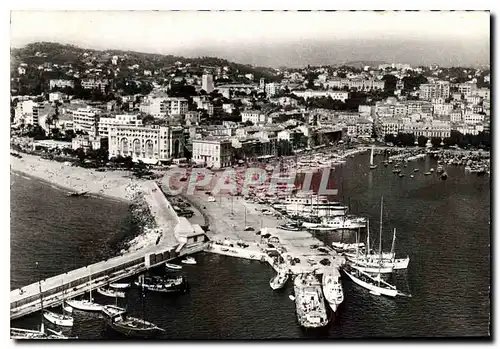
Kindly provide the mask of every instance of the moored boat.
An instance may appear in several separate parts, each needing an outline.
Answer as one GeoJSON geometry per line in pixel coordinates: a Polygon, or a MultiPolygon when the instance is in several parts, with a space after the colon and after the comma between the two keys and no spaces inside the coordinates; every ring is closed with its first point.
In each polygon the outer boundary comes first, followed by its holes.
{"type": "Polygon", "coordinates": [[[333,268],[332,271],[325,272],[322,276],[322,287],[324,296],[329,305],[333,312],[336,312],[338,308],[343,301],[344,297],[340,274],[337,268],[333,268]]]}
{"type": "Polygon", "coordinates": [[[187,291],[187,279],[183,276],[179,276],[172,278],[168,278],[166,279],[158,276],[146,277],[143,275],[134,283],[138,286],[141,286],[148,291],[168,293],[185,292],[187,291]]]}
{"type": "Polygon", "coordinates": [[[294,288],[297,317],[300,325],[305,328],[318,328],[326,326],[328,323],[328,319],[321,285],[313,274],[304,274],[302,275],[297,275],[294,281],[294,288]]]}
{"type": "Polygon", "coordinates": [[[286,283],[289,277],[288,273],[285,272],[287,271],[279,271],[276,276],[272,277],[270,281],[270,287],[274,290],[281,289],[286,283]]]}
{"type": "Polygon", "coordinates": [[[166,262],[168,263],[165,263],[165,266],[170,269],[174,270],[178,270],[182,269],[182,266],[170,263],[166,262]]]}
{"type": "Polygon", "coordinates": [[[66,301],[67,305],[75,309],[83,311],[95,312],[99,312],[102,311],[103,306],[102,305],[89,300],[83,299],[81,300],[71,299],[66,301]]]}
{"type": "Polygon", "coordinates": [[[380,274],[377,275],[377,277],[373,277],[369,274],[360,270],[356,269],[347,266],[343,268],[344,273],[355,283],[360,286],[368,290],[375,295],[383,295],[391,297],[396,297],[398,290],[393,286],[381,279],[380,274]]]}
{"type": "Polygon", "coordinates": [[[196,260],[192,257],[188,257],[184,259],[180,262],[182,263],[185,264],[193,265],[197,264],[196,260]]]}
{"type": "Polygon", "coordinates": [[[125,292],[114,290],[116,289],[108,288],[109,289],[103,288],[98,288],[97,291],[100,294],[108,297],[119,298],[125,298],[126,296],[125,292]]]}
{"type": "Polygon", "coordinates": [[[130,288],[131,284],[129,283],[113,283],[109,284],[109,287],[115,289],[126,289],[130,288]]]}
{"type": "Polygon", "coordinates": [[[47,310],[46,309],[43,313],[44,318],[48,321],[58,326],[71,327],[72,327],[74,321],[72,316],[68,315],[55,313],[47,310]]]}
{"type": "Polygon", "coordinates": [[[111,305],[103,306],[103,312],[107,325],[116,331],[126,336],[131,337],[149,338],[165,331],[152,323],[141,319],[129,316],[125,309],[111,305]]]}

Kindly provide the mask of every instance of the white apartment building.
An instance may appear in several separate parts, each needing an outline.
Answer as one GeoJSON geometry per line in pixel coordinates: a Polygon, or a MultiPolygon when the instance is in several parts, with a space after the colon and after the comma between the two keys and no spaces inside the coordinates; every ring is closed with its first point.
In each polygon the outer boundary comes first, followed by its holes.
{"type": "Polygon", "coordinates": [[[201,115],[200,116],[200,112],[196,111],[187,111],[185,115],[185,125],[188,126],[195,125],[199,124],[201,115]]]}
{"type": "Polygon", "coordinates": [[[473,104],[471,105],[476,105],[480,104],[481,100],[482,100],[480,96],[476,95],[470,95],[466,97],[466,100],[467,102],[473,104]]]}
{"type": "Polygon", "coordinates": [[[52,92],[50,93],[49,94],[49,100],[50,102],[59,101],[63,100],[66,96],[66,95],[60,92],[52,92]]]}
{"type": "Polygon", "coordinates": [[[167,115],[185,115],[185,114],[188,110],[188,103],[187,99],[178,97],[170,97],[166,99],[165,98],[164,102],[164,106],[163,106],[167,113],[167,115]]]}
{"type": "Polygon", "coordinates": [[[182,157],[184,146],[184,133],[182,127],[172,127],[154,126],[146,127],[142,126],[120,125],[115,125],[109,128],[108,142],[109,144],[109,158],[120,156],[131,156],[134,161],[141,161],[147,163],[155,163],[172,159],[182,157]]]}
{"type": "Polygon", "coordinates": [[[328,88],[335,89],[343,89],[341,88],[355,89],[359,91],[382,90],[385,88],[385,81],[381,80],[367,79],[359,79],[335,78],[326,82],[325,84],[328,88]]]}
{"type": "Polygon", "coordinates": [[[194,139],[192,142],[192,160],[197,164],[199,164],[216,169],[227,167],[231,165],[232,147],[232,142],[228,139],[207,138],[205,139],[194,139]]]}
{"type": "Polygon", "coordinates": [[[449,115],[453,109],[453,105],[449,103],[445,103],[443,104],[433,104],[433,114],[435,115],[442,116],[449,115]]]}
{"type": "Polygon", "coordinates": [[[248,121],[250,121],[255,125],[261,123],[267,123],[268,119],[267,115],[264,114],[257,110],[247,110],[241,112],[242,122],[244,123],[248,121]]]}
{"type": "Polygon", "coordinates": [[[207,93],[211,93],[214,90],[213,75],[209,74],[203,74],[202,77],[202,89],[206,91],[207,93]]]}
{"type": "Polygon", "coordinates": [[[394,118],[389,118],[381,120],[376,126],[377,126],[377,136],[382,137],[386,135],[387,134],[391,134],[396,135],[401,132],[403,131],[404,127],[402,120],[394,118]]]}
{"type": "Polygon", "coordinates": [[[141,112],[151,115],[157,118],[163,118],[170,115],[184,115],[188,110],[188,103],[187,99],[183,98],[175,97],[153,97],[149,98],[141,104],[139,108],[141,112]]]}
{"type": "Polygon", "coordinates": [[[356,123],[360,117],[359,113],[353,112],[339,112],[337,116],[337,118],[338,120],[347,122],[356,123]]]}
{"type": "Polygon", "coordinates": [[[275,83],[268,83],[266,84],[265,85],[265,91],[267,98],[270,98],[276,95],[279,89],[279,85],[275,83]]]}
{"type": "Polygon", "coordinates": [[[439,81],[435,83],[421,84],[420,87],[420,93],[419,95],[421,100],[426,100],[430,101],[434,98],[449,98],[450,94],[450,83],[447,81],[439,81]]]}
{"type": "Polygon", "coordinates": [[[109,129],[114,126],[119,125],[142,126],[142,120],[138,118],[139,114],[121,114],[114,117],[103,117],[99,118],[98,125],[98,135],[106,138],[109,134],[109,129]]]}
{"type": "Polygon", "coordinates": [[[94,89],[98,88],[102,91],[100,92],[105,92],[106,87],[109,85],[109,80],[105,79],[95,79],[91,78],[89,79],[83,79],[81,80],[81,84],[82,88],[87,89],[94,89]]]}
{"type": "Polygon", "coordinates": [[[490,100],[490,89],[486,88],[475,89],[475,94],[479,96],[485,100],[490,100]]]}
{"type": "Polygon", "coordinates": [[[408,108],[406,104],[400,103],[398,103],[394,105],[394,116],[397,117],[404,117],[408,115],[408,108]]]}
{"type": "Polygon", "coordinates": [[[462,111],[460,110],[455,110],[450,113],[450,121],[453,122],[462,122],[462,111]]]}
{"type": "Polygon", "coordinates": [[[452,93],[452,98],[454,101],[458,101],[462,100],[462,94],[460,93],[452,93]]]}
{"type": "Polygon", "coordinates": [[[432,104],[428,102],[424,101],[408,101],[407,103],[406,101],[407,109],[407,114],[410,115],[416,113],[427,113],[432,114],[432,104]]]}
{"type": "Polygon", "coordinates": [[[29,124],[33,125],[33,109],[34,107],[37,103],[32,100],[24,100],[26,101],[18,102],[15,109],[15,114],[14,121],[16,124],[20,124],[24,122],[27,126],[29,124]]]}
{"type": "Polygon", "coordinates": [[[480,132],[482,132],[486,129],[484,129],[484,125],[480,124],[474,124],[458,123],[453,126],[453,129],[465,135],[465,134],[469,134],[476,135],[480,132]]]}
{"type": "Polygon", "coordinates": [[[481,114],[471,113],[465,113],[463,117],[463,121],[467,124],[471,124],[482,123],[484,120],[485,115],[481,114]]]}
{"type": "Polygon", "coordinates": [[[371,137],[373,132],[373,124],[371,121],[364,119],[358,119],[356,123],[356,132],[358,137],[371,137]]]}
{"type": "Polygon", "coordinates": [[[79,108],[75,110],[69,110],[69,112],[73,117],[73,131],[83,131],[89,134],[93,134],[98,121],[98,115],[102,112],[99,110],[88,106],[85,108],[79,108]]]}
{"type": "Polygon", "coordinates": [[[308,90],[304,91],[292,91],[293,94],[299,97],[301,97],[305,99],[311,98],[322,97],[330,97],[334,100],[339,100],[343,102],[348,99],[349,95],[349,93],[345,91],[331,91],[311,90],[308,90]]]}
{"type": "Polygon", "coordinates": [[[458,92],[466,97],[471,95],[476,89],[476,84],[472,83],[463,83],[458,85],[458,92]]]}
{"type": "Polygon", "coordinates": [[[51,89],[57,87],[62,88],[67,87],[74,88],[74,82],[73,80],[63,79],[52,79],[50,80],[49,81],[49,88],[51,89]]]}

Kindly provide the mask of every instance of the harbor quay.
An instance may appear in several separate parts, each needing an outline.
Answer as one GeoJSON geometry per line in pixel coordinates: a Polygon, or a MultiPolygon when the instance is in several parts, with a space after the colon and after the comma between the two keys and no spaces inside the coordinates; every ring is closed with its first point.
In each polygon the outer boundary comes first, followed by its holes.
{"type": "Polygon", "coordinates": [[[156,244],[136,251],[128,252],[116,257],[64,273],[11,291],[10,296],[10,318],[14,319],[24,316],[41,309],[40,292],[42,292],[44,308],[60,304],[64,298],[69,299],[83,294],[91,290],[139,273],[173,259],[189,254],[202,251],[206,238],[198,225],[189,223],[185,218],[177,216],[175,212],[155,182],[151,181],[144,184],[144,195],[157,224],[156,232],[160,231],[160,237],[156,244]]]}

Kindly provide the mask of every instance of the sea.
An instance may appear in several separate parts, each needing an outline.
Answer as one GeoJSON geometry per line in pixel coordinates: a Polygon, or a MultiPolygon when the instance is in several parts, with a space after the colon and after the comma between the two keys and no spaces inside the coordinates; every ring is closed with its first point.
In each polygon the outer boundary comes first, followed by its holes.
{"type": "MultiPolygon", "coordinates": [[[[142,297],[138,289],[130,289],[126,299],[118,299],[118,305],[126,307],[131,315],[151,321],[166,331],[159,338],[172,339],[314,339],[433,337],[484,337],[490,334],[491,227],[490,222],[490,177],[466,173],[463,167],[447,166],[448,180],[441,180],[435,173],[426,177],[423,173],[438,166],[435,159],[428,158],[408,163],[408,167],[402,169],[406,176],[401,178],[392,173],[392,165],[382,166],[382,156],[375,157],[378,168],[370,171],[368,154],[361,154],[332,170],[330,183],[339,191],[337,200],[349,203],[352,213],[370,217],[370,237],[377,250],[379,245],[380,202],[383,195],[382,243],[384,251],[391,248],[393,229],[398,229],[395,245],[397,256],[410,256],[409,269],[395,273],[390,281],[412,296],[393,299],[373,295],[343,277],[345,301],[326,329],[318,332],[301,329],[296,319],[294,302],[288,299],[294,288],[291,281],[281,290],[272,291],[268,283],[275,272],[265,263],[206,253],[196,254],[197,265],[184,265],[182,272],[189,279],[190,291],[184,294],[167,296],[151,292],[142,297]]],[[[136,232],[126,203],[99,198],[69,198],[66,191],[36,179],[11,173],[11,289],[110,257],[117,253],[136,232]]],[[[100,314],[74,312],[74,327],[63,333],[83,339],[118,339],[123,338],[108,328],[100,314]]],[[[327,243],[335,241],[354,242],[355,232],[317,233],[317,237],[327,243]]],[[[12,326],[35,329],[40,326],[41,313],[35,313],[11,322],[12,326]]],[[[93,293],[93,298],[100,303],[115,304],[115,300],[93,293]]],[[[364,241],[367,233],[363,231],[360,237],[364,241]]]]}

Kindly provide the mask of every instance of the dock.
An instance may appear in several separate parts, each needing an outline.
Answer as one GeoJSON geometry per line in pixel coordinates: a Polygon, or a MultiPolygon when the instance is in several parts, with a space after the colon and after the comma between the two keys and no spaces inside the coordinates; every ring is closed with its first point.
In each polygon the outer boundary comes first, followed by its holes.
{"type": "Polygon", "coordinates": [[[37,311],[41,309],[40,294],[40,287],[42,294],[44,307],[56,306],[62,302],[63,296],[68,299],[82,295],[91,290],[125,278],[132,276],[176,258],[203,250],[207,239],[203,231],[199,226],[190,224],[185,218],[178,217],[170,204],[155,182],[145,182],[143,190],[145,197],[162,235],[158,244],[112,258],[49,278],[11,291],[10,296],[10,318],[15,319],[37,311]]]}

